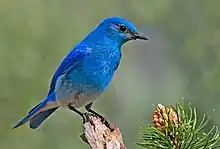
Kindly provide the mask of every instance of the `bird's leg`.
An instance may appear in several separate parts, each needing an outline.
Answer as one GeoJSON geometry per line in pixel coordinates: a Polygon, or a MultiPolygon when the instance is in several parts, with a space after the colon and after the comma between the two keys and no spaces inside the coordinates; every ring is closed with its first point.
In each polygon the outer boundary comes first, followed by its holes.
{"type": "Polygon", "coordinates": [[[85,109],[89,112],[90,112],[100,118],[101,120],[107,127],[111,129],[110,126],[110,125],[106,119],[104,117],[93,110],[91,109],[92,107],[93,102],[92,104],[92,102],[88,104],[85,106],[85,109]]]}
{"type": "Polygon", "coordinates": [[[83,124],[89,120],[89,116],[88,118],[89,115],[85,113],[80,112],[80,111],[75,108],[70,104],[67,105],[68,109],[70,109],[70,110],[75,112],[83,118],[83,124]]]}

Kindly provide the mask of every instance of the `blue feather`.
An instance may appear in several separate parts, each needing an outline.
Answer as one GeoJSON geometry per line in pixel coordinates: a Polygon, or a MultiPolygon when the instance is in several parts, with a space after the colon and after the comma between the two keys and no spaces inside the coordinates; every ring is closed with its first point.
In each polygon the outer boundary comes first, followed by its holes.
{"type": "Polygon", "coordinates": [[[55,110],[59,109],[57,108],[53,108],[51,109],[50,109],[46,111],[41,112],[34,117],[30,120],[30,128],[34,129],[40,126],[40,124],[54,112],[55,112],[55,110]]]}
{"type": "Polygon", "coordinates": [[[70,52],[61,63],[60,65],[53,76],[51,81],[49,93],[48,91],[48,95],[49,94],[54,91],[56,82],[58,81],[56,80],[70,68],[72,68],[77,65],[77,63],[83,59],[87,54],[86,47],[78,47],[76,48],[71,50],[70,52]]]}
{"type": "Polygon", "coordinates": [[[54,102],[56,98],[55,99],[55,94],[53,91],[50,95],[36,106],[29,111],[29,113],[16,124],[12,127],[14,128],[12,129],[17,128],[24,124],[33,118],[36,114],[40,113],[40,110],[46,106],[48,102],[54,102]]]}

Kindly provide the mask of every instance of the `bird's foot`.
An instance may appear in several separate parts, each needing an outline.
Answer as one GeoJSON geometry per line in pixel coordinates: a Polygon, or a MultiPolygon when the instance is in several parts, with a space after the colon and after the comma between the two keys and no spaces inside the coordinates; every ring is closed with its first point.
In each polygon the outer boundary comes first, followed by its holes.
{"type": "Polygon", "coordinates": [[[88,113],[83,113],[83,123],[84,125],[87,121],[88,122],[93,125],[94,125],[94,124],[90,117],[92,115],[88,113]]]}
{"type": "Polygon", "coordinates": [[[113,133],[114,129],[113,126],[112,128],[109,122],[102,116],[99,114],[94,115],[99,118],[100,118],[101,121],[104,125],[105,123],[105,126],[111,130],[113,133]]]}
{"type": "Polygon", "coordinates": [[[89,116],[90,116],[89,113],[83,113],[74,108],[70,103],[67,107],[72,111],[73,111],[80,115],[83,119],[83,124],[87,123],[85,122],[90,122],[91,124],[91,120],[89,116]]]}
{"type": "Polygon", "coordinates": [[[84,113],[83,119],[83,123],[84,125],[87,121],[88,122],[94,126],[95,128],[95,125],[91,119],[90,116],[94,116],[100,119],[101,123],[103,123],[106,127],[110,129],[110,130],[112,133],[115,129],[112,127],[111,126],[109,122],[102,116],[98,114],[90,113],[84,113]]]}
{"type": "Polygon", "coordinates": [[[114,131],[113,127],[111,127],[111,126],[108,122],[103,116],[91,109],[92,103],[89,104],[85,106],[85,107],[87,111],[99,118],[100,118],[102,123],[105,124],[106,128],[107,127],[112,131],[114,131]]]}

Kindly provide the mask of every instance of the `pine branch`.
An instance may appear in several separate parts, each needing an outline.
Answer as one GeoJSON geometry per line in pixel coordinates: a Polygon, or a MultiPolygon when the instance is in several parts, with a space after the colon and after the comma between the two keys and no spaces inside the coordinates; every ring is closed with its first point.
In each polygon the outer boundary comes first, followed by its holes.
{"type": "Polygon", "coordinates": [[[220,140],[220,133],[217,126],[213,126],[208,132],[203,132],[209,121],[209,117],[205,115],[203,117],[200,121],[197,116],[196,109],[192,108],[190,104],[188,106],[186,110],[183,104],[177,103],[175,107],[171,106],[166,106],[159,104],[153,114],[153,125],[150,125],[145,128],[142,128],[140,135],[140,139],[137,144],[143,147],[150,149],[214,149],[220,147],[218,144],[220,140]]]}

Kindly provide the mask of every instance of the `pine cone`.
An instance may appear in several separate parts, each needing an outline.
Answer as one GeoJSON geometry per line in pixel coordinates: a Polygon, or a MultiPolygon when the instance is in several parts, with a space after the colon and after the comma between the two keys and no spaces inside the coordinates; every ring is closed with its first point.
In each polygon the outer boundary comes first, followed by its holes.
{"type": "Polygon", "coordinates": [[[156,110],[154,111],[153,116],[153,121],[154,127],[162,131],[163,131],[167,130],[170,126],[175,125],[179,124],[178,123],[178,116],[174,109],[170,107],[169,108],[164,106],[165,105],[159,104],[158,105],[158,106],[156,110]]]}

